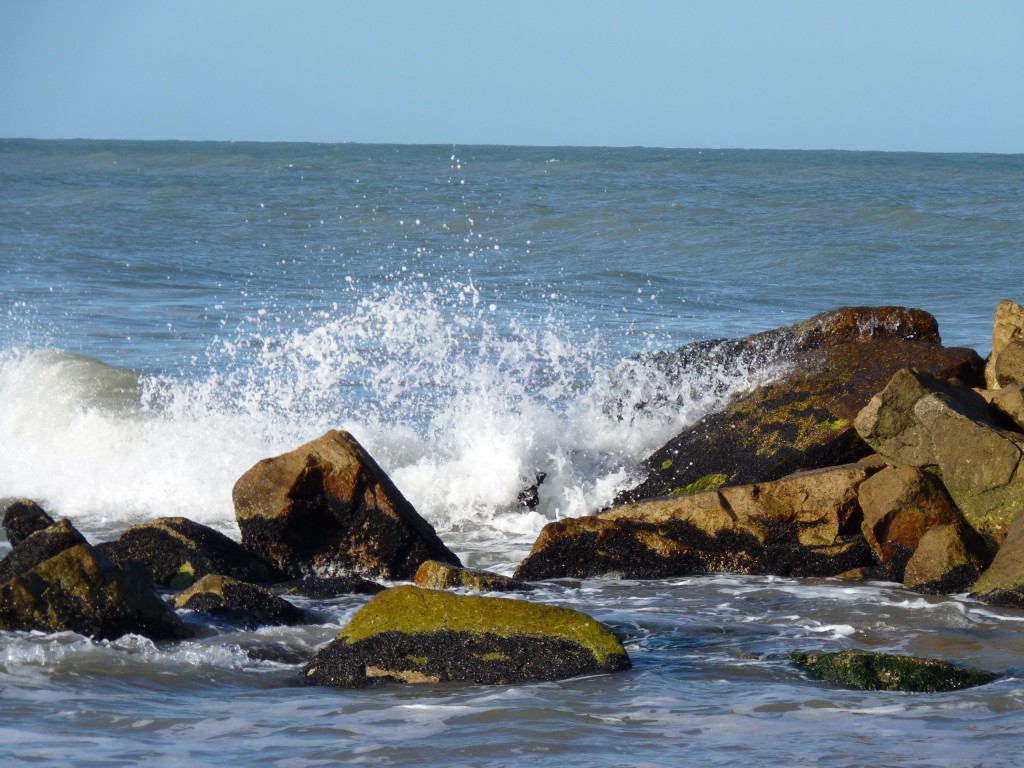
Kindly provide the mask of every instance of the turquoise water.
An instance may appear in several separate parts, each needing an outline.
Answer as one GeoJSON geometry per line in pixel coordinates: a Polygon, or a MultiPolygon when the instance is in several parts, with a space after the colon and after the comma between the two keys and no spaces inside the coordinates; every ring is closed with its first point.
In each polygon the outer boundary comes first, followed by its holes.
{"type": "MultiPolygon", "coordinates": [[[[988,351],[993,311],[1001,298],[1024,301],[1024,156],[626,149],[37,141],[0,141],[0,497],[31,495],[99,541],[140,520],[180,513],[235,535],[229,488],[251,464],[339,426],[353,431],[465,562],[510,573],[546,520],[595,510],[634,481],[643,456],[733,392],[774,374],[769,369],[705,371],[668,383],[635,356],[697,340],[753,333],[844,304],[903,304],[935,313],[945,342],[988,351]],[[538,469],[548,472],[537,512],[521,512],[515,497],[538,469]],[[620,421],[621,406],[650,401],[657,392],[660,405],[620,421]]],[[[587,610],[622,632],[636,669],[621,675],[511,688],[387,689],[352,693],[292,688],[299,663],[330,638],[362,600],[350,597],[315,607],[330,618],[326,626],[216,634],[159,651],[138,638],[97,644],[72,635],[0,636],[0,728],[10,759],[56,765],[245,762],[294,766],[332,763],[675,765],[680,756],[707,765],[1013,765],[1022,745],[1019,624],[1024,614],[955,598],[925,598],[890,585],[768,579],[712,578],[647,583],[600,581],[546,586],[538,597],[587,610]],[[925,653],[1011,673],[1008,678],[974,692],[930,697],[834,692],[803,679],[783,662],[789,649],[849,647],[925,653]]]]}

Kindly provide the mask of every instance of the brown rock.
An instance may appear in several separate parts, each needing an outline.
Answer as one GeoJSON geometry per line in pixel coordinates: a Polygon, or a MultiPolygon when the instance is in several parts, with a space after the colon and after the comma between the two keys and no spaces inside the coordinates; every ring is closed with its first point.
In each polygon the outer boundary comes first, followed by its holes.
{"type": "Polygon", "coordinates": [[[1000,547],[990,565],[971,588],[971,595],[991,604],[1024,607],[1024,514],[1016,518],[1010,528],[1005,540],[1000,547]]]}
{"type": "Polygon", "coordinates": [[[54,519],[39,505],[31,499],[17,499],[6,502],[3,506],[2,524],[11,547],[17,547],[19,543],[36,531],[44,529],[55,523],[54,519]]]}
{"type": "Polygon", "coordinates": [[[310,575],[328,578],[350,574],[397,580],[412,579],[419,565],[430,558],[461,566],[457,557],[440,541],[432,527],[415,510],[352,435],[334,430],[282,456],[260,461],[236,482],[232,493],[244,547],[271,561],[278,568],[296,578],[310,575]]]}
{"type": "Polygon", "coordinates": [[[431,560],[422,564],[416,572],[414,581],[417,586],[430,589],[463,589],[480,592],[529,591],[534,588],[527,583],[493,572],[454,567],[448,564],[431,560]]]}
{"type": "Polygon", "coordinates": [[[175,608],[203,612],[241,622],[248,627],[267,625],[294,625],[308,622],[311,618],[306,612],[262,587],[224,576],[209,574],[196,581],[193,585],[175,595],[171,600],[175,608]]]}
{"type": "Polygon", "coordinates": [[[516,578],[530,580],[615,574],[625,578],[660,578],[698,573],[720,572],[818,576],[833,575],[872,564],[872,556],[860,532],[860,513],[857,501],[857,487],[876,470],[870,465],[854,465],[796,474],[775,482],[723,488],[719,490],[654,499],[614,508],[596,516],[556,521],[545,526],[529,555],[516,571],[516,578]]]}
{"type": "Polygon", "coordinates": [[[1017,383],[1008,385],[996,390],[977,390],[980,395],[994,408],[1006,418],[1014,428],[1024,432],[1024,383],[1017,383]]]}
{"type": "Polygon", "coordinates": [[[997,354],[993,354],[990,359],[991,383],[995,388],[1000,388],[1024,383],[1024,341],[1011,341],[997,354]]]}
{"type": "Polygon", "coordinates": [[[1024,308],[1012,301],[1004,300],[997,307],[994,320],[991,353],[986,366],[985,374],[986,386],[990,389],[1000,389],[996,367],[1000,355],[1008,345],[1017,342],[1024,342],[1024,308]]]}
{"type": "Polygon", "coordinates": [[[903,582],[908,588],[923,592],[946,594],[965,592],[974,584],[985,567],[989,564],[991,557],[979,535],[964,522],[936,525],[927,529],[921,537],[916,548],[905,569],[903,582]]]}
{"type": "MultiPolygon", "coordinates": [[[[927,532],[935,526],[968,526],[941,483],[934,477],[914,467],[900,466],[886,468],[864,481],[859,488],[859,502],[863,515],[862,530],[869,544],[890,578],[896,581],[904,581],[904,570],[927,532]]],[[[976,559],[987,561],[987,549],[976,533],[974,539],[978,549],[976,559]]]]}
{"type": "Polygon", "coordinates": [[[20,541],[11,552],[0,561],[0,583],[5,582],[33,568],[43,562],[69,548],[86,543],[85,539],[66,518],[47,527],[35,531],[20,541]]]}

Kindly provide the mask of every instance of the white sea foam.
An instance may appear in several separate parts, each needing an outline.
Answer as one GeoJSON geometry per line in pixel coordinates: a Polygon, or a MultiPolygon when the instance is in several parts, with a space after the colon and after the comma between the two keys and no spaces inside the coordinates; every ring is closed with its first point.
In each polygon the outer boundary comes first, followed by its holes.
{"type": "Polygon", "coordinates": [[[56,350],[8,350],[0,354],[0,496],[29,496],[89,528],[108,529],[160,515],[183,515],[230,531],[233,524],[230,493],[234,481],[258,459],[285,451],[332,428],[348,428],[369,449],[417,508],[440,529],[492,528],[497,537],[532,534],[554,517],[585,514],[607,503],[617,491],[637,480],[638,460],[735,390],[769,374],[757,369],[716,369],[677,379],[642,359],[611,360],[601,336],[570,331],[554,307],[544,318],[508,316],[483,309],[477,286],[469,281],[445,281],[438,286],[397,282],[367,290],[350,311],[316,308],[296,315],[265,307],[211,346],[190,370],[140,375],[56,350]],[[516,496],[545,471],[537,511],[521,510],[516,496]]]}

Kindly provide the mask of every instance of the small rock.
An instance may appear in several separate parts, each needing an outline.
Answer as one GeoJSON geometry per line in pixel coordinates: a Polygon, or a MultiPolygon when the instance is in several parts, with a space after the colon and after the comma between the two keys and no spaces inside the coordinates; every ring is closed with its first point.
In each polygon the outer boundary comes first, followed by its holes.
{"type": "Polygon", "coordinates": [[[0,561],[0,583],[5,582],[33,568],[44,561],[74,546],[87,543],[85,539],[66,518],[49,526],[35,531],[20,541],[11,552],[0,561]]]}
{"type": "Polygon", "coordinates": [[[310,577],[291,581],[276,585],[284,594],[302,596],[320,600],[330,599],[344,595],[355,594],[375,595],[384,589],[382,585],[358,576],[346,576],[330,578],[310,577]]]}
{"type": "Polygon", "coordinates": [[[420,587],[439,590],[460,588],[480,592],[532,591],[533,587],[525,582],[492,572],[455,567],[436,561],[427,561],[417,570],[414,580],[415,584],[420,587]]]}
{"type": "MultiPolygon", "coordinates": [[[[992,349],[985,370],[985,378],[987,389],[997,389],[1001,387],[1000,378],[1019,381],[1011,376],[1007,377],[1006,371],[997,372],[1001,355],[1010,344],[1024,342],[1024,308],[1012,301],[1004,300],[997,307],[993,326],[992,349]]],[[[1010,354],[1014,365],[1019,365],[1020,352],[1016,351],[1010,354]]],[[[1003,364],[1010,362],[1009,357],[1003,364]]]]}
{"type": "Polygon", "coordinates": [[[1014,521],[1005,540],[1000,547],[988,569],[983,573],[971,589],[972,596],[992,604],[1016,607],[1024,607],[1024,515],[1020,515],[1014,521]]]}
{"type": "Polygon", "coordinates": [[[55,521],[35,501],[28,499],[18,499],[7,502],[3,507],[3,513],[2,524],[10,544],[14,547],[34,532],[52,526],[55,521]]]}
{"type": "Polygon", "coordinates": [[[172,605],[179,610],[184,609],[206,613],[238,622],[249,628],[265,625],[292,625],[306,623],[310,620],[309,614],[262,587],[220,575],[208,574],[186,589],[171,598],[172,605]]]}

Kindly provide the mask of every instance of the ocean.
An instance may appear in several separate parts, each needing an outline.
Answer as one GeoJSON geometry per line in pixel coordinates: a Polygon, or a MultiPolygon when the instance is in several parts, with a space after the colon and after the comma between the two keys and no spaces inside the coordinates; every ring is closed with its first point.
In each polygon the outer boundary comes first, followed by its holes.
{"type": "MultiPolygon", "coordinates": [[[[786,325],[843,305],[904,304],[934,313],[945,343],[988,353],[995,305],[1004,298],[1024,303],[1024,156],[848,152],[611,148],[0,140],[0,497],[33,497],[54,515],[67,516],[93,542],[112,538],[129,525],[161,516],[183,515],[237,537],[230,487],[252,464],[337,428],[352,431],[465,564],[510,574],[547,521],[596,511],[641,478],[641,459],[726,398],[778,373],[772,369],[705,369],[668,381],[650,356],[696,340],[739,336],[786,325]],[[522,510],[516,496],[544,471],[536,510],[522,510]]],[[[392,686],[356,691],[296,687],[298,667],[341,628],[366,597],[303,602],[322,623],[247,631],[188,614],[198,638],[165,648],[134,636],[98,643],[72,633],[0,633],[0,763],[44,765],[396,765],[1015,766],[1024,747],[1024,611],[986,606],[965,596],[927,597],[884,582],[709,576],[645,582],[604,579],[551,582],[528,598],[578,608],[609,624],[624,640],[635,666],[628,673],[522,686],[392,686]],[[839,691],[807,679],[787,664],[789,651],[849,648],[935,656],[1004,673],[1000,681],[971,691],[932,695],[839,691]]]]}

